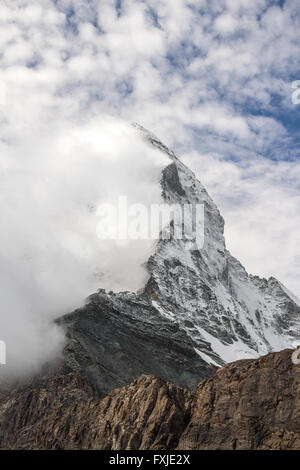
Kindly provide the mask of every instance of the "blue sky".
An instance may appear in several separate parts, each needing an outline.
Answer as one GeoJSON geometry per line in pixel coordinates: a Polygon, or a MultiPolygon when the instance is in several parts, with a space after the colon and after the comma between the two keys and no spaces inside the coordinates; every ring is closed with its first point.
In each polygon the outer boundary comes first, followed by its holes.
{"type": "Polygon", "coordinates": [[[0,80],[6,91],[6,105],[1,107],[1,144],[3,149],[31,129],[51,127],[55,123],[85,123],[96,116],[111,115],[130,122],[135,121],[154,132],[192,167],[217,202],[225,218],[228,247],[246,266],[249,271],[264,276],[275,275],[300,296],[300,243],[300,195],[299,126],[300,106],[292,103],[292,81],[300,80],[299,53],[300,9],[298,0],[126,0],[45,0],[39,1],[16,0],[0,2],[0,80]]]}

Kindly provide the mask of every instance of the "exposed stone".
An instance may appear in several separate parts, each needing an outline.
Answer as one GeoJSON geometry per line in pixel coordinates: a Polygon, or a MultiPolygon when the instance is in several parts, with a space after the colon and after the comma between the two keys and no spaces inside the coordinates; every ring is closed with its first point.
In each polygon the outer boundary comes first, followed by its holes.
{"type": "Polygon", "coordinates": [[[187,424],[190,414],[190,409],[193,397],[192,393],[177,387],[153,376],[141,376],[128,387],[116,390],[101,400],[95,397],[92,389],[82,376],[72,373],[64,376],[55,376],[44,383],[0,399],[0,448],[30,449],[164,449],[176,447],[180,436],[187,424]]]}
{"type": "Polygon", "coordinates": [[[256,360],[243,360],[228,365],[216,371],[210,378],[199,385],[191,419],[179,442],[178,448],[183,449],[300,449],[300,367],[293,364],[291,358],[292,350],[286,350],[279,353],[270,354],[256,360]]]}
{"type": "Polygon", "coordinates": [[[89,303],[83,308],[63,317],[59,321],[66,331],[68,343],[64,351],[63,364],[59,371],[64,373],[80,372],[87,376],[99,396],[103,397],[116,388],[129,384],[136,378],[142,374],[155,375],[184,388],[195,389],[200,381],[210,375],[212,369],[196,352],[189,336],[173,322],[162,316],[153,306],[150,296],[146,294],[120,293],[116,294],[100,291],[89,299],[89,303]]]}
{"type": "Polygon", "coordinates": [[[273,353],[256,360],[244,360],[233,363],[215,371],[211,377],[200,384],[195,394],[152,376],[142,375],[129,386],[114,390],[105,398],[99,399],[86,379],[79,372],[53,377],[44,383],[38,383],[21,391],[0,395],[0,448],[29,449],[103,449],[120,450],[151,449],[155,450],[172,449],[300,449],[300,365],[294,365],[291,360],[292,350],[286,350],[279,353],[273,353]]]}

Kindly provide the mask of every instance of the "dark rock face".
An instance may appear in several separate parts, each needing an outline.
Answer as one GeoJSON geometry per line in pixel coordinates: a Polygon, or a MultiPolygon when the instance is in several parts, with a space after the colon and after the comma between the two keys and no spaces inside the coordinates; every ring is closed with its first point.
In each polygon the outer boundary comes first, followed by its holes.
{"type": "Polygon", "coordinates": [[[196,393],[185,390],[152,376],[142,375],[129,386],[115,390],[103,399],[99,399],[86,379],[79,373],[54,376],[47,381],[9,395],[0,394],[0,448],[29,449],[104,449],[119,450],[150,449],[154,450],[173,449],[300,449],[300,365],[293,365],[291,358],[292,350],[286,350],[279,353],[273,353],[256,360],[242,360],[219,369],[208,379],[200,383],[196,393]]]}
{"type": "Polygon", "coordinates": [[[180,196],[186,196],[184,189],[181,184],[180,181],[177,167],[175,163],[172,163],[165,168],[162,174],[162,183],[164,198],[167,199],[170,192],[172,192],[176,193],[180,196]]]}
{"type": "Polygon", "coordinates": [[[128,385],[136,378],[142,374],[151,374],[186,388],[195,389],[199,381],[209,376],[212,370],[197,354],[190,339],[185,332],[174,323],[162,316],[152,305],[150,296],[146,294],[137,295],[130,293],[107,294],[103,291],[90,297],[89,302],[85,307],[61,318],[58,322],[65,328],[68,339],[68,343],[64,351],[64,359],[59,371],[64,373],[80,372],[87,376],[99,396],[103,397],[117,387],[128,385]]]}

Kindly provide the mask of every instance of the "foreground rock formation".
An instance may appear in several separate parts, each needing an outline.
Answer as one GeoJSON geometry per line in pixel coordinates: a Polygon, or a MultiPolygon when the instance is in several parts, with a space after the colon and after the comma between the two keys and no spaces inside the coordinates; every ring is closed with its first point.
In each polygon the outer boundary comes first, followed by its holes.
{"type": "Polygon", "coordinates": [[[293,365],[291,358],[292,350],[286,350],[279,353],[273,353],[256,360],[243,360],[229,364],[213,373],[211,377],[200,383],[195,393],[185,390],[153,376],[142,375],[129,386],[115,390],[100,400],[88,380],[77,372],[53,377],[46,381],[8,395],[0,394],[0,448],[13,449],[154,449],[300,449],[300,365],[293,365]]]}
{"type": "Polygon", "coordinates": [[[187,427],[181,436],[178,447],[184,449],[300,449],[300,365],[294,365],[291,360],[292,351],[286,350],[279,353],[271,354],[255,360],[244,360],[230,364],[219,370],[210,378],[199,385],[196,395],[191,418],[187,427]]]}

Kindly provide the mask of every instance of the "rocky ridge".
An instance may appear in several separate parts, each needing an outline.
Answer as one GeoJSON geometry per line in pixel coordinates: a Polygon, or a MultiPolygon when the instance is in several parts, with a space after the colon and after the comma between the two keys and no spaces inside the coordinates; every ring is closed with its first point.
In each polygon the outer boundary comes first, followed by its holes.
{"type": "Polygon", "coordinates": [[[150,449],[154,450],[175,449],[191,450],[218,449],[300,449],[300,365],[293,365],[291,358],[292,350],[286,350],[279,353],[273,353],[256,360],[242,360],[228,365],[215,371],[210,378],[201,382],[194,393],[150,375],[142,375],[128,386],[115,390],[101,400],[95,394],[93,388],[82,374],[73,372],[65,375],[56,375],[47,381],[9,395],[0,395],[0,449],[95,449],[126,450],[150,449]]]}

